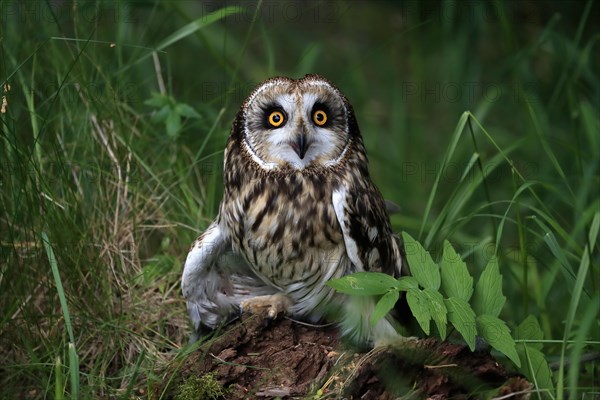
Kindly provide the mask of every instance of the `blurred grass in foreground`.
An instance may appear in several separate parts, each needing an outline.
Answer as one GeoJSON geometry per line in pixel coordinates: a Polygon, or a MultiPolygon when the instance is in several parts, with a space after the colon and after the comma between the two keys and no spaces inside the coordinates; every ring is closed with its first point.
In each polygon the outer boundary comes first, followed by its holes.
{"type": "Polygon", "coordinates": [[[222,152],[233,116],[253,86],[269,76],[321,73],[339,86],[353,103],[370,158],[373,178],[386,197],[402,207],[392,219],[395,229],[409,231],[437,256],[444,239],[449,239],[477,274],[491,255],[498,252],[508,303],[502,318],[516,325],[530,313],[539,317],[544,334],[546,355],[551,362],[569,361],[568,369],[556,372],[557,398],[598,391],[598,362],[578,363],[599,351],[600,262],[598,249],[600,164],[600,32],[595,22],[599,4],[592,2],[288,2],[240,3],[240,7],[190,1],[145,1],[21,2],[0,0],[1,162],[0,224],[1,398],[90,397],[143,394],[186,341],[188,325],[179,285],[181,266],[190,243],[215,215],[221,192],[222,152]],[[79,360],[79,374],[71,368],[79,360]]]}

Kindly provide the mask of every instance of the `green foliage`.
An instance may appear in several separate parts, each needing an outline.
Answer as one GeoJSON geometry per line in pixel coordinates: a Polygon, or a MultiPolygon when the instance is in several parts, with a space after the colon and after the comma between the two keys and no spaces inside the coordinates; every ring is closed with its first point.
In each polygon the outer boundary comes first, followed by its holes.
{"type": "Polygon", "coordinates": [[[149,100],[145,101],[145,104],[154,108],[157,110],[152,116],[151,121],[154,123],[163,123],[165,124],[167,136],[172,139],[176,139],[181,131],[182,123],[182,118],[200,118],[200,116],[190,105],[183,103],[178,103],[170,96],[154,92],[149,100]]]}
{"type": "Polygon", "coordinates": [[[216,400],[225,396],[227,392],[219,382],[215,378],[214,373],[208,373],[200,377],[194,376],[189,377],[184,383],[179,386],[177,393],[174,398],[177,400],[194,400],[199,399],[216,400]]]}
{"type": "Polygon", "coordinates": [[[475,338],[478,333],[494,348],[509,358],[517,367],[521,366],[515,343],[505,322],[498,318],[506,299],[502,292],[502,277],[499,272],[497,259],[493,256],[482,273],[473,292],[473,279],[469,274],[465,264],[446,240],[444,244],[443,257],[439,265],[434,262],[427,251],[407,233],[403,232],[402,236],[412,277],[384,278],[384,274],[363,272],[355,273],[327,282],[330,286],[341,292],[353,295],[383,295],[377,303],[371,319],[373,325],[390,311],[399,297],[399,291],[405,291],[408,304],[414,317],[426,335],[430,335],[430,323],[432,319],[442,340],[446,338],[448,322],[460,333],[472,351],[475,349],[475,338]],[[438,290],[441,286],[446,297],[438,290]]]}
{"type": "Polygon", "coordinates": [[[543,333],[538,321],[535,317],[530,315],[514,330],[514,337],[517,343],[517,350],[521,365],[520,371],[538,388],[551,391],[554,387],[552,380],[552,373],[542,351],[544,346],[541,342],[543,339],[543,333]]]}
{"type": "MultiPolygon", "coordinates": [[[[580,398],[598,390],[598,367],[592,356],[600,351],[598,315],[600,270],[598,243],[600,199],[600,92],[597,15],[598,2],[353,2],[241,2],[233,7],[178,1],[108,1],[61,2],[0,0],[0,294],[0,343],[0,387],[5,398],[132,398],[141,386],[148,393],[186,341],[189,329],[180,288],[181,267],[190,244],[216,215],[222,190],[222,152],[237,109],[256,83],[274,75],[298,76],[319,72],[340,87],[353,105],[368,153],[370,176],[386,198],[402,206],[390,219],[394,230],[410,232],[438,260],[440,286],[436,289],[436,268],[430,266],[419,277],[369,284],[362,292],[377,291],[382,298],[373,317],[386,315],[399,290],[424,301],[431,290],[441,293],[450,335],[459,334],[471,345],[478,333],[473,276],[443,241],[451,241],[468,266],[484,266],[495,255],[506,301],[499,318],[513,328],[534,314],[544,335],[531,338],[513,332],[522,370],[553,398],[580,398]],[[549,374],[537,352],[556,363],[554,392],[545,377],[549,374]]],[[[438,332],[442,307],[425,304],[419,314],[430,331],[433,311],[438,332]]],[[[489,302],[491,316],[498,308],[498,296],[489,302]]]]}

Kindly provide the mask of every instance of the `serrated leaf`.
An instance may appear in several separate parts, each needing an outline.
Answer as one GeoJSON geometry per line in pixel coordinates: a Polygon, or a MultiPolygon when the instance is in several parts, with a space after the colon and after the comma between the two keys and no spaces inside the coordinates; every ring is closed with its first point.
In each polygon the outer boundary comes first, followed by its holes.
{"type": "Polygon", "coordinates": [[[431,317],[430,310],[427,297],[421,290],[417,289],[411,289],[407,291],[407,301],[413,315],[426,335],[429,335],[430,331],[430,323],[431,317]]]}
{"type": "Polygon", "coordinates": [[[522,366],[516,349],[516,345],[510,334],[510,330],[504,321],[492,315],[479,315],[476,319],[477,330],[492,347],[506,356],[518,367],[522,366]]]}
{"type": "Polygon", "coordinates": [[[469,301],[473,292],[473,277],[470,275],[466,265],[459,255],[454,250],[449,242],[445,240],[443,254],[441,262],[441,285],[444,292],[448,298],[454,297],[469,301]]]}
{"type": "MultiPolygon", "coordinates": [[[[520,340],[542,340],[544,336],[543,337],[543,332],[537,320],[533,315],[529,315],[514,331],[513,336],[517,341],[520,340]]],[[[526,345],[530,347],[541,351],[543,347],[542,343],[527,342],[526,345]]]]}
{"type": "Polygon", "coordinates": [[[411,274],[419,283],[424,288],[430,288],[437,291],[440,287],[441,280],[439,271],[439,267],[435,264],[430,255],[422,246],[407,233],[403,231],[402,235],[407,258],[411,274]]]}
{"type": "Polygon", "coordinates": [[[391,290],[381,297],[381,298],[377,303],[371,317],[371,325],[375,326],[377,322],[388,314],[390,310],[394,307],[399,297],[399,292],[396,290],[391,290]]]}
{"type": "Polygon", "coordinates": [[[418,282],[414,277],[406,276],[405,277],[401,277],[396,280],[397,282],[394,288],[400,291],[406,291],[410,289],[418,289],[418,282]]]}
{"type": "Polygon", "coordinates": [[[446,337],[447,319],[447,310],[445,306],[443,296],[438,292],[430,288],[426,288],[422,291],[427,298],[431,317],[435,323],[438,330],[441,338],[443,341],[446,337]]]}
{"type": "Polygon", "coordinates": [[[179,115],[189,118],[200,118],[200,114],[195,111],[192,107],[187,104],[184,103],[180,103],[176,105],[175,110],[179,115]]]}
{"type": "Polygon", "coordinates": [[[448,319],[450,322],[462,336],[472,352],[475,350],[476,340],[476,316],[468,302],[461,298],[455,297],[451,297],[443,300],[448,311],[448,319]]]}
{"type": "Polygon", "coordinates": [[[172,111],[167,115],[166,121],[165,119],[167,134],[170,138],[176,138],[178,135],[179,131],[181,127],[181,122],[180,115],[172,111]]]}
{"type": "Polygon", "coordinates": [[[520,372],[527,377],[530,382],[534,382],[537,386],[537,389],[547,389],[552,391],[554,387],[552,380],[552,373],[546,359],[541,351],[525,343],[518,345],[518,352],[521,362],[520,372]]]}
{"type": "Polygon", "coordinates": [[[487,264],[476,285],[472,303],[473,308],[477,315],[490,315],[496,317],[499,315],[505,303],[506,299],[502,292],[502,277],[499,272],[497,259],[494,255],[487,264]]]}
{"type": "Polygon", "coordinates": [[[327,285],[339,292],[354,295],[370,296],[375,295],[383,295],[396,286],[398,282],[395,278],[387,274],[376,272],[359,272],[352,274],[350,274],[338,279],[333,279],[327,282],[327,285]]]}

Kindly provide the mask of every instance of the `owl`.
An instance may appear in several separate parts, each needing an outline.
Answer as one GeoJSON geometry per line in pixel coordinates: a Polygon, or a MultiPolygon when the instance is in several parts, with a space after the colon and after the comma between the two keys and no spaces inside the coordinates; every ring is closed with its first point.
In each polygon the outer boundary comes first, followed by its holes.
{"type": "Polygon", "coordinates": [[[284,77],[271,78],[259,85],[244,102],[234,121],[224,154],[224,192],[217,217],[192,245],[184,266],[181,286],[196,334],[233,319],[240,312],[260,312],[272,317],[284,312],[291,317],[316,322],[334,314],[345,336],[361,344],[397,335],[392,322],[384,318],[373,328],[370,323],[370,316],[375,304],[374,298],[340,295],[326,285],[328,280],[359,271],[379,271],[399,278],[403,271],[401,247],[393,234],[382,195],[370,179],[365,148],[352,107],[344,95],[328,80],[313,74],[296,80],[284,77]]]}

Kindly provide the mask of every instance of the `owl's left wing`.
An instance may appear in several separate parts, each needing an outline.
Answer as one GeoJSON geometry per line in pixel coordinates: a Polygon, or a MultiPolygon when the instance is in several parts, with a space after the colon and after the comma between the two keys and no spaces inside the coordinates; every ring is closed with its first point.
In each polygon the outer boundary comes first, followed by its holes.
{"type": "Polygon", "coordinates": [[[342,231],[347,255],[354,267],[354,272],[365,271],[372,271],[383,272],[393,276],[398,277],[404,274],[401,251],[399,244],[392,232],[384,201],[380,193],[371,182],[367,181],[367,185],[361,188],[341,186],[334,190],[332,196],[332,201],[337,219],[342,231]]]}

